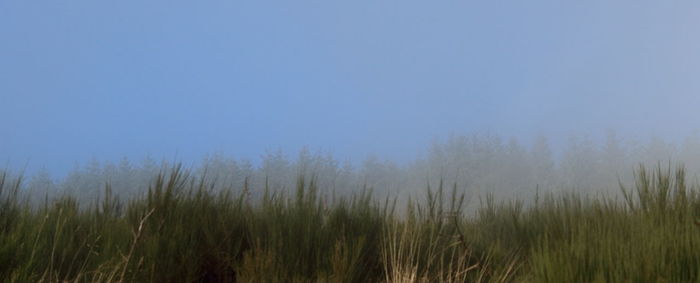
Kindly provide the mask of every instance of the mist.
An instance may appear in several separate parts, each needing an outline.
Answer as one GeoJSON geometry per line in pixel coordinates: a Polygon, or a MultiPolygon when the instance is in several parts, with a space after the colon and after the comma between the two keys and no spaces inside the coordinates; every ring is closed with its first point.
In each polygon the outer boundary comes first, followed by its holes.
{"type": "MultiPolygon", "coordinates": [[[[700,171],[700,134],[689,135],[679,144],[655,135],[643,141],[620,138],[615,131],[609,130],[601,141],[586,136],[572,136],[560,150],[553,150],[547,137],[539,136],[527,143],[514,138],[505,138],[490,132],[477,132],[437,139],[420,152],[413,153],[414,159],[401,162],[374,155],[356,161],[338,158],[332,152],[305,147],[298,151],[268,150],[256,160],[236,157],[222,152],[207,154],[195,162],[164,158],[158,159],[148,156],[133,160],[126,157],[116,160],[100,160],[95,158],[83,164],[78,164],[65,175],[58,177],[45,167],[32,174],[25,174],[22,187],[31,203],[39,204],[48,198],[70,195],[87,204],[103,199],[106,187],[115,195],[123,199],[130,199],[143,196],[154,184],[155,176],[168,173],[178,166],[182,166],[193,180],[202,180],[212,192],[228,191],[239,194],[246,190],[252,197],[259,198],[265,191],[292,192],[298,187],[298,181],[314,182],[324,195],[349,195],[370,189],[376,197],[396,197],[403,202],[410,198],[421,198],[427,189],[455,189],[466,195],[470,208],[475,208],[484,197],[495,197],[499,200],[519,200],[529,203],[539,195],[574,193],[590,197],[621,197],[621,186],[633,187],[635,172],[641,166],[666,170],[685,167],[690,185],[700,185],[697,178],[700,171]]],[[[16,178],[24,172],[10,170],[16,178]]]]}

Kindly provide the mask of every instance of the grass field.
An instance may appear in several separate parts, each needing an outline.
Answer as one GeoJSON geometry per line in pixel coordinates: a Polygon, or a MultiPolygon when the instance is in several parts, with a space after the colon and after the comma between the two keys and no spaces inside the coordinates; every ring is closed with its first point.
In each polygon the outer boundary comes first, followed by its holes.
{"type": "Polygon", "coordinates": [[[427,188],[425,194],[411,197],[406,204],[397,205],[396,199],[373,196],[369,189],[347,196],[339,196],[318,187],[313,180],[299,179],[294,192],[267,191],[254,198],[247,187],[213,192],[210,184],[195,177],[179,166],[154,177],[148,192],[128,200],[115,199],[107,184],[101,201],[82,205],[69,195],[46,201],[37,207],[24,200],[20,181],[0,174],[0,277],[6,282],[679,282],[700,282],[700,229],[696,221],[700,213],[700,188],[687,184],[684,169],[637,168],[635,186],[621,186],[622,199],[578,195],[574,193],[538,195],[527,201],[500,201],[489,195],[469,203],[453,186],[427,188]],[[477,206],[476,213],[465,213],[466,205],[477,206]]]}

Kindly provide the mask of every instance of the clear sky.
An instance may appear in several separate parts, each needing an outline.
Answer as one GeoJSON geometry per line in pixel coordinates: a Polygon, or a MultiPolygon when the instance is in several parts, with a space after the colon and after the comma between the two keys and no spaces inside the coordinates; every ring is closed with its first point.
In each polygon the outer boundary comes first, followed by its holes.
{"type": "Polygon", "coordinates": [[[235,156],[255,159],[267,149],[282,149],[293,153],[304,145],[333,152],[339,156],[360,159],[369,153],[400,159],[423,150],[434,137],[485,130],[526,139],[540,133],[555,138],[578,133],[600,133],[609,128],[631,134],[684,135],[697,128],[700,118],[700,1],[412,1],[285,1],[69,0],[47,1],[0,0],[0,161],[11,166],[44,166],[59,173],[91,158],[116,160],[125,155],[138,160],[146,155],[194,160],[209,152],[221,151],[235,156]]]}

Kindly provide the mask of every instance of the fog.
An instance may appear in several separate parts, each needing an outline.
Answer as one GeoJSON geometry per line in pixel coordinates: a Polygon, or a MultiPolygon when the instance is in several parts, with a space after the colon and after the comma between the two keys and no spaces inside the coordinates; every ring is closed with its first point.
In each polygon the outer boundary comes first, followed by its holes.
{"type": "Polygon", "coordinates": [[[628,182],[636,165],[685,164],[693,177],[700,169],[698,133],[700,96],[700,40],[694,34],[700,24],[700,3],[661,1],[592,1],[564,3],[553,1],[513,1],[486,3],[463,1],[426,2],[422,1],[329,3],[316,1],[277,3],[265,1],[167,1],[103,3],[82,0],[39,4],[13,0],[0,2],[0,167],[27,178],[26,187],[32,191],[73,192],[87,199],[96,196],[107,181],[122,195],[143,191],[155,172],[180,162],[200,176],[204,171],[222,187],[240,188],[246,180],[257,190],[265,185],[289,189],[300,174],[315,177],[324,189],[347,191],[370,187],[381,193],[412,192],[445,183],[477,195],[491,193],[505,197],[529,198],[537,190],[615,193],[619,181],[628,182]]]}
{"type": "Polygon", "coordinates": [[[573,192],[589,196],[620,197],[620,184],[630,186],[634,184],[634,170],[640,166],[668,168],[685,167],[691,183],[697,184],[700,171],[700,134],[689,135],[680,143],[674,143],[654,135],[645,141],[623,140],[613,131],[608,131],[601,142],[588,137],[572,137],[559,153],[553,151],[546,137],[540,136],[526,144],[514,138],[505,139],[496,134],[485,132],[451,136],[435,141],[410,162],[397,162],[372,155],[358,162],[338,159],[330,152],[305,148],[293,153],[276,150],[268,151],[257,160],[250,160],[220,153],[207,154],[199,161],[187,164],[174,160],[147,158],[136,160],[100,160],[96,159],[74,168],[63,178],[55,178],[46,168],[26,177],[23,188],[33,203],[41,203],[47,196],[51,198],[65,194],[75,195],[85,204],[101,198],[108,184],[113,193],[125,199],[143,195],[159,173],[167,173],[179,164],[184,165],[193,180],[205,180],[213,191],[228,190],[238,194],[247,189],[252,196],[260,196],[266,189],[274,191],[294,191],[300,178],[315,182],[324,195],[345,195],[369,189],[378,197],[422,198],[427,188],[456,189],[465,193],[473,205],[488,194],[503,200],[517,199],[531,202],[537,195],[567,193],[573,192]]]}

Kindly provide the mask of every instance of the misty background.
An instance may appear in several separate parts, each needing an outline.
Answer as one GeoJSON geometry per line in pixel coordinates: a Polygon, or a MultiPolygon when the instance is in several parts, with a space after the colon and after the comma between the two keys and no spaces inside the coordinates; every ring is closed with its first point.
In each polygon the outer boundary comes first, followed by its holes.
{"type": "Polygon", "coordinates": [[[99,193],[107,181],[120,193],[142,189],[159,169],[180,161],[200,174],[205,171],[220,184],[289,187],[299,174],[315,175],[322,187],[342,189],[368,186],[387,191],[423,189],[440,181],[474,192],[493,192],[506,196],[527,196],[536,190],[617,191],[618,179],[628,181],[636,164],[686,164],[692,177],[700,170],[699,110],[700,39],[696,36],[700,3],[693,1],[592,1],[565,3],[554,1],[509,1],[494,3],[459,1],[351,1],[343,4],[324,1],[209,1],[194,3],[186,1],[74,1],[34,2],[10,0],[0,3],[0,162],[13,174],[25,174],[29,189],[99,193]]]}

